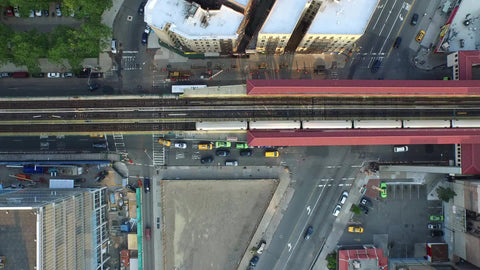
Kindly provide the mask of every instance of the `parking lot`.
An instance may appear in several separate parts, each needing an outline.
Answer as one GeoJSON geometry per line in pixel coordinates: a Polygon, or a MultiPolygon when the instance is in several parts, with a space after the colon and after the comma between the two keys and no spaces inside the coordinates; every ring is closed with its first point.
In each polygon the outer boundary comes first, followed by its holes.
{"type": "Polygon", "coordinates": [[[424,243],[431,242],[444,242],[441,236],[431,237],[431,231],[426,227],[430,223],[440,223],[429,220],[431,215],[442,215],[442,206],[441,201],[435,200],[427,200],[427,186],[418,184],[408,183],[403,184],[398,182],[390,184],[385,180],[387,184],[387,198],[382,198],[379,196],[375,198],[370,198],[371,204],[368,214],[363,214],[353,217],[349,226],[354,225],[362,226],[364,229],[364,233],[354,233],[348,232],[348,225],[338,245],[345,246],[358,246],[362,244],[373,244],[380,248],[388,249],[390,257],[400,258],[421,257],[425,255],[425,247],[424,243]]]}

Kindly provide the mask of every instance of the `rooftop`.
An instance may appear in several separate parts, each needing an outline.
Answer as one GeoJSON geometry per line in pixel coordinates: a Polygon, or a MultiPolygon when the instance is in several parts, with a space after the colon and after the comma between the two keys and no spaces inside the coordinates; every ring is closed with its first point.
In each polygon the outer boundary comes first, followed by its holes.
{"type": "Polygon", "coordinates": [[[271,11],[260,32],[266,34],[270,33],[273,34],[291,34],[299,19],[306,5],[310,0],[277,0],[274,5],[271,11]]]}
{"type": "Polygon", "coordinates": [[[338,255],[339,259],[339,270],[348,270],[352,269],[359,270],[364,270],[379,269],[388,270],[388,258],[383,256],[383,249],[359,249],[357,250],[340,250],[338,255]]]}
{"type": "Polygon", "coordinates": [[[450,27],[445,40],[449,40],[448,41],[449,46],[448,51],[471,50],[477,50],[476,44],[478,43],[480,38],[480,34],[477,29],[480,27],[480,2],[477,0],[463,0],[458,7],[451,22],[450,27]],[[460,40],[463,40],[464,44],[463,49],[460,45],[460,40]],[[470,24],[465,26],[464,21],[468,21],[470,24]]]}
{"type": "Polygon", "coordinates": [[[237,31],[240,24],[243,19],[244,15],[237,12],[225,6],[221,6],[220,10],[204,10],[197,4],[192,4],[183,0],[151,0],[146,4],[145,11],[145,22],[153,27],[162,29],[170,23],[170,31],[174,32],[184,37],[191,39],[233,39],[237,37],[237,31]]]}
{"type": "Polygon", "coordinates": [[[362,34],[370,21],[370,18],[376,7],[379,0],[342,0],[338,1],[324,1],[325,5],[320,7],[320,9],[306,34],[350,34],[354,35],[362,34]]]}
{"type": "Polygon", "coordinates": [[[7,211],[3,210],[0,213],[0,226],[3,230],[0,230],[0,239],[2,239],[0,246],[0,255],[5,256],[6,258],[6,269],[34,269],[36,265],[36,228],[37,216],[34,210],[11,210],[7,211]]]}

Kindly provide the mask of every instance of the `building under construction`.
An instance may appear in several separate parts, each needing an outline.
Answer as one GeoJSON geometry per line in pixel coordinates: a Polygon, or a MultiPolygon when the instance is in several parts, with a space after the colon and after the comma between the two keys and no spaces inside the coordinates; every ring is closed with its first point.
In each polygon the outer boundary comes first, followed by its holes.
{"type": "Polygon", "coordinates": [[[105,188],[93,189],[47,189],[40,188],[36,189],[24,189],[0,190],[0,240],[0,256],[5,257],[6,268],[25,269],[107,269],[105,263],[109,260],[108,251],[108,239],[105,188]]]}

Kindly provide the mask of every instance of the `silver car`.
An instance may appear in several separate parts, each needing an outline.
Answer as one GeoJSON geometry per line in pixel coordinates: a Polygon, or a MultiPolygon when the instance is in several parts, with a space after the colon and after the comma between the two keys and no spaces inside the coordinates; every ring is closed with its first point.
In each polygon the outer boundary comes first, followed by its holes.
{"type": "Polygon", "coordinates": [[[340,204],[337,204],[335,208],[334,209],[333,214],[336,218],[338,216],[342,207],[340,204]]]}

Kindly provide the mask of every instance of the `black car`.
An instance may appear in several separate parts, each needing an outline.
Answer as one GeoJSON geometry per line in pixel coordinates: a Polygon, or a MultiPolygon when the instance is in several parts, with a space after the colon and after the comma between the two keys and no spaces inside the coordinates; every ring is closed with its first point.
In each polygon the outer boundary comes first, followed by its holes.
{"type": "Polygon", "coordinates": [[[367,206],[371,206],[372,204],[371,200],[366,197],[363,197],[360,202],[361,205],[367,206]]]}
{"type": "Polygon", "coordinates": [[[47,9],[45,10],[43,10],[43,15],[46,17],[50,16],[49,15],[49,10],[47,9]]]}
{"type": "Polygon", "coordinates": [[[401,43],[402,39],[401,37],[397,37],[395,40],[394,44],[393,45],[394,48],[399,48],[399,47],[401,43]]]}
{"type": "Polygon", "coordinates": [[[304,237],[305,240],[311,239],[310,238],[313,233],[313,227],[311,226],[309,226],[305,232],[304,237]]]}
{"type": "Polygon", "coordinates": [[[380,68],[381,64],[381,60],[375,60],[372,65],[371,67],[371,71],[372,73],[376,73],[380,68]]]}
{"type": "Polygon", "coordinates": [[[218,150],[214,153],[218,156],[228,156],[230,155],[230,151],[226,150],[218,150]]]}
{"type": "Polygon", "coordinates": [[[144,187],[145,193],[150,192],[150,182],[149,178],[145,178],[144,181],[144,187]]]}
{"type": "Polygon", "coordinates": [[[250,266],[254,267],[255,266],[256,266],[259,260],[259,257],[258,256],[254,256],[250,261],[250,266]]]}
{"type": "Polygon", "coordinates": [[[101,172],[97,174],[97,176],[94,181],[96,182],[100,182],[101,181],[108,175],[108,171],[101,171],[101,172]]]}
{"type": "Polygon", "coordinates": [[[212,156],[209,156],[202,158],[201,161],[202,164],[212,163],[213,162],[213,158],[212,156]]]}
{"type": "Polygon", "coordinates": [[[11,77],[12,75],[12,73],[7,72],[4,72],[0,73],[0,78],[2,78],[11,77]]]}
{"type": "Polygon", "coordinates": [[[142,2],[139,7],[138,9],[138,13],[139,15],[143,15],[144,13],[144,8],[146,4],[146,2],[142,2]]]}
{"type": "Polygon", "coordinates": [[[249,149],[244,149],[246,150],[241,150],[240,152],[240,156],[245,156],[249,157],[252,156],[252,151],[249,149]]]}
{"type": "Polygon", "coordinates": [[[99,85],[94,83],[95,84],[91,84],[88,86],[88,90],[93,91],[99,88],[99,85]]]}
{"type": "Polygon", "coordinates": [[[368,212],[369,210],[367,206],[360,204],[359,206],[362,210],[364,213],[364,214],[368,215],[368,212]]]}
{"type": "Polygon", "coordinates": [[[45,73],[32,73],[32,77],[37,78],[41,78],[45,77],[45,73]]]}
{"type": "Polygon", "coordinates": [[[414,13],[411,20],[410,24],[412,25],[416,25],[418,20],[419,15],[416,13],[414,13]]]}
{"type": "Polygon", "coordinates": [[[141,41],[143,45],[146,45],[147,44],[148,34],[144,32],[143,34],[142,32],[142,41],[141,41]]]}
{"type": "Polygon", "coordinates": [[[433,230],[431,231],[431,235],[432,237],[439,236],[443,236],[444,234],[444,232],[439,230],[433,230]]]}

